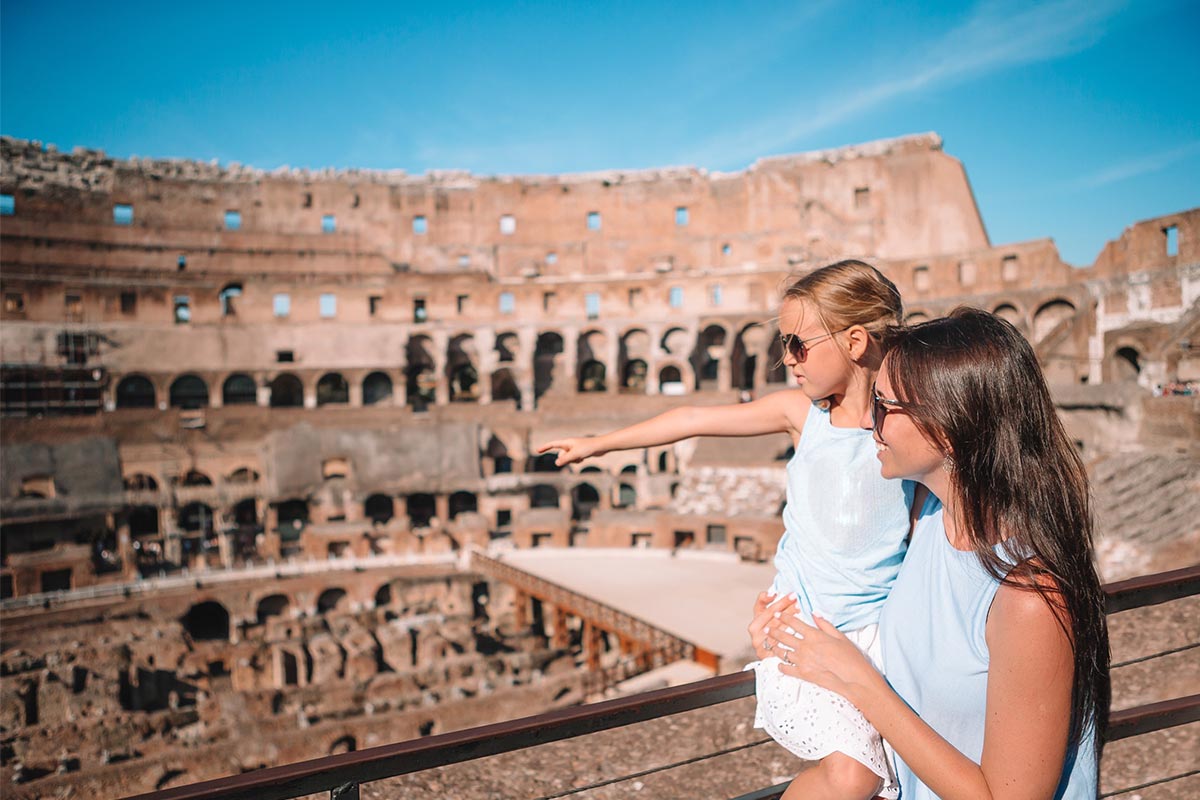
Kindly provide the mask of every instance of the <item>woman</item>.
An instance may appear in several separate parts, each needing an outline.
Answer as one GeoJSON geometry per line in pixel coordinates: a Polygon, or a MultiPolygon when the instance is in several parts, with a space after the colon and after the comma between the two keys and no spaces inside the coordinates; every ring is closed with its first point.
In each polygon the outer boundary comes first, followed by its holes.
{"type": "Polygon", "coordinates": [[[930,491],[915,522],[909,551],[879,620],[886,680],[838,630],[820,618],[814,628],[793,614],[761,616],[768,639],[792,651],[781,670],[841,694],[857,706],[895,751],[902,798],[1095,798],[1097,768],[1109,701],[1108,648],[1102,591],[1093,565],[1087,479],[1081,463],[1058,418],[1032,348],[1010,324],[977,309],[958,309],[949,316],[899,333],[878,374],[872,411],[864,420],[874,431],[883,476],[914,479],[930,491]]]}

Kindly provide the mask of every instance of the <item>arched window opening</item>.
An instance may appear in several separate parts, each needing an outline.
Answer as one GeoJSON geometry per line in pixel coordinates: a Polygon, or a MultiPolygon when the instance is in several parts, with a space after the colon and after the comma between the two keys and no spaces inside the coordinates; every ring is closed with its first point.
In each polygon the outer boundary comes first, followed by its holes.
{"type": "Polygon", "coordinates": [[[148,378],[140,375],[132,375],[124,378],[118,383],[116,391],[116,408],[156,408],[156,396],[154,386],[148,378]]]}
{"type": "Polygon", "coordinates": [[[136,473],[129,476],[124,479],[124,489],[131,491],[158,491],[158,482],[151,476],[144,473],[136,473]]]}
{"type": "Polygon", "coordinates": [[[618,498],[618,507],[627,508],[636,506],[637,500],[637,496],[636,489],[631,485],[623,483],[619,485],[618,498]]]}
{"type": "Polygon", "coordinates": [[[318,597],[316,609],[318,614],[323,614],[333,611],[337,611],[344,610],[349,604],[348,596],[345,590],[341,588],[335,587],[324,590],[318,597]]]}
{"type": "Polygon", "coordinates": [[[622,391],[628,393],[641,394],[645,393],[647,385],[648,367],[647,363],[639,358],[627,363],[623,372],[621,385],[622,391]]]}
{"type": "Polygon", "coordinates": [[[389,606],[393,602],[394,594],[391,583],[387,582],[379,587],[374,596],[374,603],[376,608],[389,606]]]}
{"type": "Polygon", "coordinates": [[[180,479],[180,485],[185,487],[192,486],[212,486],[213,482],[209,476],[197,470],[190,470],[180,479]]]}
{"type": "Polygon", "coordinates": [[[469,335],[460,335],[451,339],[447,351],[447,363],[446,372],[449,385],[449,394],[451,402],[476,402],[479,396],[479,378],[476,366],[476,351],[473,337],[469,335]]]}
{"type": "Polygon", "coordinates": [[[521,395],[520,390],[512,374],[511,370],[504,368],[498,370],[492,374],[491,380],[492,398],[494,402],[514,400],[517,408],[521,409],[521,395]]]}
{"type": "Polygon", "coordinates": [[[408,404],[415,412],[421,412],[436,402],[437,377],[434,368],[434,360],[431,349],[431,343],[428,337],[418,336],[410,339],[406,346],[406,365],[405,369],[407,398],[408,404]]]}
{"type": "Polygon", "coordinates": [[[530,490],[530,502],[531,508],[559,508],[559,492],[557,488],[553,486],[544,484],[534,485],[530,490]]]}
{"type": "Polygon", "coordinates": [[[260,474],[255,470],[249,467],[242,467],[232,472],[226,479],[226,482],[232,484],[251,484],[260,481],[260,474]]]}
{"type": "Polygon", "coordinates": [[[379,524],[386,524],[395,516],[394,502],[392,498],[385,494],[373,494],[367,498],[364,504],[364,515],[374,523],[379,524]]]}
{"type": "Polygon", "coordinates": [[[236,299],[242,295],[243,291],[243,287],[241,283],[231,283],[223,287],[219,293],[219,298],[222,317],[232,316],[236,316],[236,299]]]}
{"type": "Polygon", "coordinates": [[[363,382],[363,405],[374,405],[390,401],[393,395],[393,383],[390,377],[384,373],[379,371],[368,374],[363,382]]]}
{"type": "Polygon", "coordinates": [[[420,528],[428,527],[434,518],[436,511],[435,499],[433,495],[422,493],[409,495],[407,502],[407,510],[411,527],[420,528]]]}
{"type": "Polygon", "coordinates": [[[578,391],[586,393],[597,392],[605,392],[607,388],[606,383],[606,366],[598,360],[590,360],[583,363],[580,370],[578,386],[578,391]]]}
{"type": "Polygon", "coordinates": [[[1141,371],[1140,353],[1134,347],[1126,346],[1118,349],[1114,355],[1114,377],[1116,381],[1136,381],[1140,375],[1141,371]]]}
{"type": "Polygon", "coordinates": [[[275,378],[270,384],[270,407],[276,408],[283,407],[302,407],[304,402],[304,395],[303,386],[299,378],[289,373],[283,373],[275,378]]]}
{"type": "Polygon", "coordinates": [[[236,527],[244,529],[257,527],[259,523],[257,504],[255,498],[247,498],[238,502],[233,509],[233,520],[236,527]]]}
{"type": "Polygon", "coordinates": [[[187,612],[180,620],[185,630],[193,640],[228,640],[230,629],[230,616],[228,611],[221,603],[214,601],[205,601],[191,606],[187,612]]]}
{"type": "Polygon", "coordinates": [[[257,403],[257,389],[254,379],[249,375],[238,373],[228,377],[224,382],[222,388],[222,401],[224,406],[239,405],[253,405],[257,403]]]}
{"type": "Polygon", "coordinates": [[[778,331],[774,331],[770,337],[767,355],[767,368],[766,383],[771,384],[783,384],[787,382],[788,371],[787,367],[783,362],[782,342],[778,331]]]}
{"type": "Polygon", "coordinates": [[[256,610],[256,617],[258,624],[264,624],[269,619],[273,617],[279,617],[283,615],[290,605],[288,598],[284,595],[280,594],[273,594],[262,599],[257,603],[256,610]]]}
{"type": "Polygon", "coordinates": [[[600,497],[598,492],[591,484],[583,483],[575,487],[572,491],[572,519],[577,522],[584,522],[590,519],[592,511],[599,505],[600,497]]]}
{"type": "Polygon", "coordinates": [[[209,395],[207,386],[202,379],[195,375],[188,374],[179,377],[171,385],[169,391],[169,403],[171,407],[185,409],[197,409],[206,407],[209,403],[209,395]]]}
{"type": "Polygon", "coordinates": [[[1076,316],[1076,310],[1074,304],[1062,299],[1057,299],[1043,304],[1034,312],[1032,338],[1034,342],[1040,342],[1076,316]]]}
{"type": "Polygon", "coordinates": [[[534,456],[530,461],[528,472],[557,472],[562,469],[555,464],[558,454],[557,452],[549,452],[543,454],[534,456]]]}
{"type": "Polygon", "coordinates": [[[1021,315],[1017,308],[1011,304],[1004,303],[995,307],[993,311],[994,315],[1009,322],[1019,329],[1023,327],[1023,320],[1021,315]]]}
{"type": "Polygon", "coordinates": [[[720,370],[720,362],[726,355],[726,331],[718,325],[708,325],[698,336],[695,348],[690,359],[696,376],[695,389],[716,389],[720,370]]]}
{"type": "Polygon", "coordinates": [[[278,532],[284,540],[295,540],[309,521],[308,503],[301,499],[295,499],[282,502],[277,505],[278,532]]]}
{"type": "Polygon", "coordinates": [[[535,403],[553,384],[557,358],[564,350],[563,338],[559,334],[552,332],[547,332],[539,335],[536,345],[533,362],[534,374],[534,393],[535,403]]]}
{"type": "Polygon", "coordinates": [[[317,384],[317,406],[333,404],[347,404],[349,400],[349,384],[341,374],[335,372],[324,375],[317,384]]]}
{"type": "Polygon", "coordinates": [[[130,535],[135,538],[160,534],[159,513],[158,508],[153,506],[135,506],[129,511],[128,520],[130,535]]]}
{"type": "Polygon", "coordinates": [[[659,377],[659,393],[665,395],[681,395],[686,394],[686,387],[682,379],[682,375],[680,369],[674,366],[669,365],[660,370],[659,377]]]}
{"type": "Polygon", "coordinates": [[[214,523],[214,516],[213,509],[205,503],[193,502],[182,507],[178,512],[177,523],[180,529],[186,532],[209,534],[213,531],[214,523]]]}

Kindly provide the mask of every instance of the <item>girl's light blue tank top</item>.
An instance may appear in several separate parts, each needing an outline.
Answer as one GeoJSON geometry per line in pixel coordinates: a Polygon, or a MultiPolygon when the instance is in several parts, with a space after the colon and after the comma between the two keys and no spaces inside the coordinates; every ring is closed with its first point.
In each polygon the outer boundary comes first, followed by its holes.
{"type": "Polygon", "coordinates": [[[905,552],[914,483],[883,478],[870,430],[837,428],[831,424],[829,412],[813,404],[806,418],[795,453],[787,465],[786,503],[783,512],[784,531],[774,561],[778,573],[773,588],[780,593],[796,592],[802,613],[809,618],[815,610],[843,631],[878,623],[880,609],[897,575],[905,552]]]}
{"type": "MultiPolygon", "coordinates": [[[[939,734],[977,764],[981,761],[984,741],[989,655],[985,634],[987,616],[1000,583],[985,570],[974,552],[958,551],[948,541],[942,519],[942,505],[931,495],[920,514],[902,570],[884,607],[879,624],[883,666],[889,683],[905,702],[939,734]]],[[[1098,777],[1094,746],[1094,730],[1090,725],[1080,744],[1068,753],[1056,798],[1094,800],[1097,795],[1098,777]]],[[[926,787],[897,754],[896,765],[902,800],[936,800],[936,795],[926,787]]]]}

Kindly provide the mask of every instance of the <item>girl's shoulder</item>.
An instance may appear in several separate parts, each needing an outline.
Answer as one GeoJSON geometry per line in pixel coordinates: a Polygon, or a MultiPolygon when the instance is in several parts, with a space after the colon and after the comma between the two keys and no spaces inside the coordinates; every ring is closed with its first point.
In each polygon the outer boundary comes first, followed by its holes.
{"type": "Polygon", "coordinates": [[[785,420],[794,444],[797,444],[805,424],[814,405],[813,401],[800,389],[790,389],[777,391],[767,396],[765,400],[775,405],[785,420]]]}

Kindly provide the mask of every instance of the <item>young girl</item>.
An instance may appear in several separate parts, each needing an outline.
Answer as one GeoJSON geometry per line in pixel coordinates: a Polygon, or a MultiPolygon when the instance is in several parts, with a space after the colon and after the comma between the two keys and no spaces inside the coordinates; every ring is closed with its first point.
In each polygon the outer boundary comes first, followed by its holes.
{"type": "Polygon", "coordinates": [[[1059,419],[1033,350],[1013,326],[981,310],[958,309],[947,318],[925,323],[899,335],[879,374],[872,414],[864,419],[878,441],[882,475],[918,480],[932,495],[920,513],[906,560],[880,618],[886,681],[834,627],[820,621],[816,629],[786,613],[778,621],[763,613],[769,634],[795,648],[786,671],[849,697],[893,746],[905,798],[1096,798],[1097,764],[1109,702],[1108,652],[1103,595],[1092,561],[1087,477],[1059,419]]]}
{"type": "MultiPolygon", "coordinates": [[[[755,436],[781,432],[789,433],[796,452],[787,465],[787,502],[783,513],[784,531],[775,558],[777,574],[770,591],[779,597],[767,608],[768,595],[760,595],[756,614],[799,610],[806,619],[819,610],[870,656],[877,659],[876,632],[879,612],[898,571],[905,549],[913,485],[880,478],[871,434],[857,426],[870,401],[873,382],[884,355],[886,337],[902,320],[901,298],[894,285],[874,268],[860,261],[843,261],[804,275],[786,290],[779,319],[784,358],[800,389],[777,392],[750,403],[715,407],[680,407],[641,423],[597,437],[563,439],[542,444],[536,451],[560,450],[555,464],[562,466],[611,451],[662,445],[695,436],[755,436]]],[[[785,798],[896,798],[898,789],[879,737],[858,711],[838,694],[780,672],[790,655],[756,630],[750,631],[759,660],[754,663],[758,704],[755,723],[798,757],[821,762],[798,775],[785,798]]]]}

